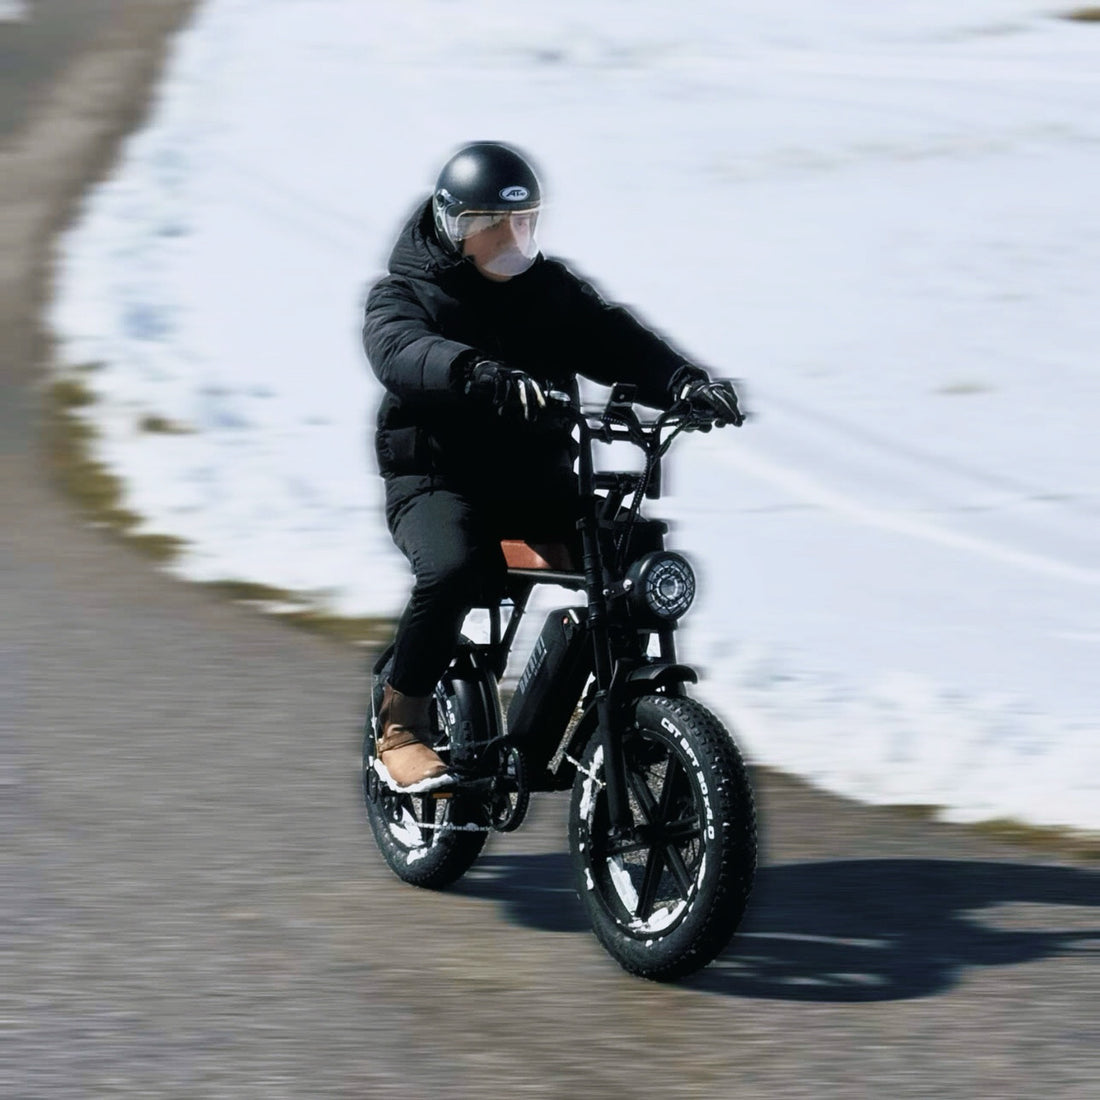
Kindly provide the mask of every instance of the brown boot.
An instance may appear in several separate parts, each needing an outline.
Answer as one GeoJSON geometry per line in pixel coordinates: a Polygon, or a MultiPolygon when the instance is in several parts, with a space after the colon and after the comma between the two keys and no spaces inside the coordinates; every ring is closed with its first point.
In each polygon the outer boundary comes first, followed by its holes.
{"type": "Polygon", "coordinates": [[[385,767],[396,786],[401,789],[416,788],[426,790],[443,784],[434,781],[447,778],[447,766],[430,746],[430,697],[415,697],[404,695],[386,683],[378,716],[378,725],[381,731],[377,744],[378,758],[385,767]]]}

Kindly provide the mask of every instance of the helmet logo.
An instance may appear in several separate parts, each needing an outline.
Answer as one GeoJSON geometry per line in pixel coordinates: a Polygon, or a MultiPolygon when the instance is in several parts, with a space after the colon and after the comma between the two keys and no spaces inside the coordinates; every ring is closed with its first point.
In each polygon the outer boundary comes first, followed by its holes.
{"type": "Polygon", "coordinates": [[[504,188],[499,193],[501,198],[507,201],[513,202],[517,202],[525,200],[529,197],[529,192],[527,188],[518,185],[504,188]]]}

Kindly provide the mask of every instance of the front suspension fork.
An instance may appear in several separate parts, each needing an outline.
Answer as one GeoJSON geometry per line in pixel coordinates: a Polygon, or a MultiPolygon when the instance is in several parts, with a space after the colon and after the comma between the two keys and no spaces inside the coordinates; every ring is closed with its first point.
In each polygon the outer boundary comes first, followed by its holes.
{"type": "Polygon", "coordinates": [[[609,820],[612,837],[624,836],[633,830],[635,824],[630,808],[623,741],[625,713],[616,682],[618,678],[616,673],[608,690],[597,695],[596,702],[598,729],[604,752],[604,771],[603,780],[606,788],[609,820]]]}
{"type": "MultiPolygon", "coordinates": [[[[593,643],[593,669],[597,690],[595,701],[597,720],[597,735],[601,738],[604,751],[604,775],[612,836],[622,836],[632,831],[634,822],[630,811],[623,746],[622,665],[613,660],[609,635],[607,598],[610,581],[604,569],[600,545],[601,529],[596,512],[592,455],[592,436],[583,417],[580,422],[579,478],[584,506],[578,526],[582,536],[583,564],[587,592],[589,596],[588,621],[593,643]]],[[[573,400],[579,405],[579,390],[574,382],[573,400]]]]}

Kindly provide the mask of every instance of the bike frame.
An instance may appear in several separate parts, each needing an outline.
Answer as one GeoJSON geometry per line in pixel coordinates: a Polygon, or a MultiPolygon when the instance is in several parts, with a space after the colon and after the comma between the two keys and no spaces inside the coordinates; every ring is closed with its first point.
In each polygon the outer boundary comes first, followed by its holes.
{"type": "Polygon", "coordinates": [[[656,690],[681,695],[684,683],[697,680],[694,670],[676,662],[675,622],[655,627],[632,623],[626,606],[624,576],[630,563],[629,542],[640,519],[657,542],[649,548],[663,549],[664,524],[642,518],[640,508],[643,496],[656,500],[660,495],[660,463],[673,435],[691,425],[690,414],[667,413],[651,423],[641,423],[633,407],[634,387],[617,385],[601,417],[591,419],[581,408],[576,384],[567,401],[559,402],[563,412],[572,412],[579,436],[578,478],[581,503],[579,526],[583,565],[580,574],[541,569],[509,569],[509,592],[514,606],[505,631],[501,631],[501,605],[490,606],[491,641],[481,648],[497,677],[501,675],[535,584],[553,584],[586,592],[587,614],[582,627],[591,644],[593,688],[591,698],[569,744],[563,746],[566,756],[578,756],[589,731],[602,739],[609,814],[613,832],[625,836],[632,828],[622,745],[631,699],[656,690]],[[594,443],[630,442],[645,451],[646,465],[642,473],[606,473],[594,471],[594,443]],[[658,637],[658,657],[647,655],[651,636],[658,637]],[[676,429],[662,441],[663,429],[676,429]]]}

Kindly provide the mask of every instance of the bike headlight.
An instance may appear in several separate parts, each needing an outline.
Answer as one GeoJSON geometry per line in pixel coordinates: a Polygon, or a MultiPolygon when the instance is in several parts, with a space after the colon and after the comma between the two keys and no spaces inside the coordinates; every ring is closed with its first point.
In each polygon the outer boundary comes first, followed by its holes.
{"type": "Polygon", "coordinates": [[[685,614],[693,602],[696,586],[694,571],[688,561],[681,555],[667,551],[656,551],[643,556],[629,568],[626,579],[630,582],[629,597],[632,608],[646,618],[654,618],[663,622],[675,621],[685,614]]]}

